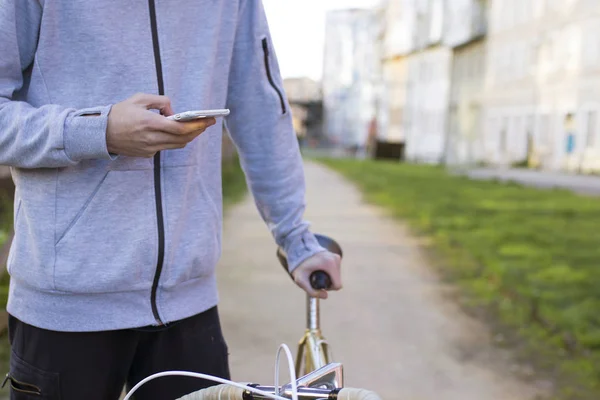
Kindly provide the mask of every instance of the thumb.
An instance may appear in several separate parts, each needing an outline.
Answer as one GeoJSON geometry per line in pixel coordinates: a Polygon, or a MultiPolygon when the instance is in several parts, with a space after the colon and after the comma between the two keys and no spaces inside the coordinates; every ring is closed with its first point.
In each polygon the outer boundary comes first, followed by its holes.
{"type": "Polygon", "coordinates": [[[139,93],[132,97],[132,102],[137,105],[141,106],[149,110],[154,109],[160,110],[161,114],[165,116],[169,116],[174,114],[171,105],[170,99],[166,96],[156,95],[143,93],[139,93]]]}
{"type": "Polygon", "coordinates": [[[296,284],[306,292],[310,296],[315,298],[328,299],[328,294],[326,290],[317,290],[313,288],[310,282],[310,277],[311,271],[303,268],[298,268],[293,272],[293,277],[296,284]]]}

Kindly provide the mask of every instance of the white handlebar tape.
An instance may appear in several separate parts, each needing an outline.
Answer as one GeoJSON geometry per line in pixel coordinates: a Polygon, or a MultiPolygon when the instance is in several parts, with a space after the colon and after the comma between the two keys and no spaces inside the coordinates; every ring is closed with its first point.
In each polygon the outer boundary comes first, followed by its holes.
{"type": "Polygon", "coordinates": [[[178,400],[243,400],[243,396],[244,390],[240,388],[234,386],[228,385],[218,385],[187,395],[178,400]]]}

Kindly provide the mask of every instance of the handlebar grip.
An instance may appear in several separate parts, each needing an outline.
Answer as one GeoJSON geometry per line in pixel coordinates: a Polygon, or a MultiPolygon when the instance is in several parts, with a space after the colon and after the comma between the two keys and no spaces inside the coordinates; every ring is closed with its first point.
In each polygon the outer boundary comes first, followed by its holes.
{"type": "Polygon", "coordinates": [[[240,388],[233,386],[224,384],[211,387],[195,392],[179,398],[178,400],[241,400],[247,398],[244,394],[244,390],[240,388]]]}
{"type": "Polygon", "coordinates": [[[322,271],[316,271],[311,274],[310,278],[310,282],[313,289],[318,290],[324,290],[322,289],[329,290],[332,286],[332,282],[330,276],[326,273],[322,271]]]}

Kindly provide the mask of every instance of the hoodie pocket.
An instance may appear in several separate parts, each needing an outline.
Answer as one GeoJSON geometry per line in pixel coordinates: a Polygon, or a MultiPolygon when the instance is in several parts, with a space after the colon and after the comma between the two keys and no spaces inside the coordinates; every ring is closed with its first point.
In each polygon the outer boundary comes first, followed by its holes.
{"type": "Polygon", "coordinates": [[[284,114],[287,112],[285,100],[282,91],[276,86],[271,69],[270,51],[268,39],[266,37],[262,39],[262,44],[264,59],[265,68],[268,81],[270,85],[276,93],[279,98],[281,106],[281,113],[284,114]]]}
{"type": "Polygon", "coordinates": [[[152,170],[138,171],[110,171],[95,190],[56,243],[56,259],[54,269],[54,286],[56,290],[73,293],[99,293],[146,289],[151,286],[154,269],[156,265],[156,220],[153,197],[152,170]]]}
{"type": "Polygon", "coordinates": [[[166,246],[165,261],[161,286],[168,289],[187,281],[213,276],[221,251],[221,229],[220,210],[214,200],[215,193],[211,193],[203,180],[198,178],[201,174],[195,167],[189,167],[165,169],[164,190],[170,195],[164,198],[164,205],[166,213],[169,217],[166,221],[166,246]]]}

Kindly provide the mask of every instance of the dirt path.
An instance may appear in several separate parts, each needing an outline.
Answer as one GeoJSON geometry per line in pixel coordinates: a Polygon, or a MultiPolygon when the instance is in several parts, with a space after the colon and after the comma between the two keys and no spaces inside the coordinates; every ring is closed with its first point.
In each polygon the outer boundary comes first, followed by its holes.
{"type": "MultiPolygon", "coordinates": [[[[323,332],[332,345],[335,359],[344,363],[346,386],[369,388],[376,391],[385,399],[436,400],[532,400],[537,398],[540,384],[524,384],[512,375],[508,354],[492,347],[492,339],[484,326],[467,316],[450,299],[449,290],[431,273],[417,241],[409,236],[405,227],[389,219],[379,210],[362,202],[360,195],[354,187],[332,172],[309,162],[306,167],[309,207],[306,215],[313,225],[313,230],[336,238],[345,249],[344,268],[345,288],[322,305],[323,332]]],[[[228,213],[225,225],[224,252],[219,271],[222,319],[231,354],[230,359],[234,380],[273,384],[275,354],[279,344],[286,343],[295,351],[295,346],[304,329],[304,296],[291,282],[276,261],[274,244],[264,224],[259,218],[252,199],[248,199],[228,213]]]]}

